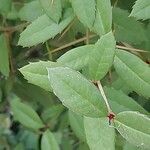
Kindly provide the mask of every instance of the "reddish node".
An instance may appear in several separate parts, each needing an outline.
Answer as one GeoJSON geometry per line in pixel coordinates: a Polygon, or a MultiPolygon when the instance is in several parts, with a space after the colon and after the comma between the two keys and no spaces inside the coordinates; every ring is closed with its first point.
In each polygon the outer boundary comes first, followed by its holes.
{"type": "Polygon", "coordinates": [[[107,117],[108,117],[109,121],[109,125],[111,125],[112,120],[114,120],[115,116],[116,115],[112,112],[110,113],[109,113],[107,117]]]}

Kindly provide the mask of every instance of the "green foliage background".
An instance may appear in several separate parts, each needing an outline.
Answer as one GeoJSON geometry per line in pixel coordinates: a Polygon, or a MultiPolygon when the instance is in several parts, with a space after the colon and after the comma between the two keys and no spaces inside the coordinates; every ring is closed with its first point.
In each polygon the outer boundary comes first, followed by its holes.
{"type": "Polygon", "coordinates": [[[149,116],[150,108],[150,13],[150,0],[63,0],[0,0],[0,150],[145,150],[150,150],[150,120],[149,116]],[[109,120],[110,114],[115,114],[114,118],[109,120]]]}

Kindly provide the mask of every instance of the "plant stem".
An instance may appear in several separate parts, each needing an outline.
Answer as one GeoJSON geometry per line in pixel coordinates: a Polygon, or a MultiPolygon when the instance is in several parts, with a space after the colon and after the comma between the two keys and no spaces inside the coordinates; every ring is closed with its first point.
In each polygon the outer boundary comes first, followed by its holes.
{"type": "Polygon", "coordinates": [[[107,98],[105,94],[102,86],[100,81],[97,81],[97,84],[100,91],[105,102],[108,112],[109,115],[112,111],[108,102],[107,98]]]}
{"type": "Polygon", "coordinates": [[[86,38],[87,36],[86,41],[87,46],[89,43],[89,31],[87,27],[86,34],[86,38]]]}
{"type": "Polygon", "coordinates": [[[133,51],[145,53],[148,53],[148,51],[146,51],[134,48],[128,47],[117,45],[116,44],[116,48],[123,49],[124,50],[133,51]]]}
{"type": "Polygon", "coordinates": [[[13,59],[12,52],[10,44],[10,38],[11,34],[7,32],[4,32],[5,37],[7,44],[8,49],[9,51],[8,50],[9,57],[10,69],[12,74],[16,73],[15,72],[15,71],[13,63],[13,59]]]}
{"type": "MultiPolygon", "coordinates": [[[[51,52],[51,53],[55,53],[56,52],[64,49],[75,44],[85,41],[87,39],[86,35],[85,37],[81,38],[69,43],[57,48],[52,51],[51,52]]],[[[89,37],[91,38],[97,36],[95,35],[90,35],[89,37]]],[[[44,53],[44,56],[48,54],[47,52],[45,55],[44,53]]]]}
{"type": "Polygon", "coordinates": [[[12,32],[10,33],[17,31],[26,27],[29,23],[24,23],[19,25],[7,27],[0,27],[0,32],[12,32]]]}
{"type": "Polygon", "coordinates": [[[59,38],[58,41],[61,39],[62,39],[62,38],[69,30],[73,25],[74,24],[76,19],[74,19],[63,32],[59,38]]]}
{"type": "Polygon", "coordinates": [[[108,78],[110,79],[108,79],[111,85],[112,83],[112,75],[111,68],[108,73],[108,78]]]}
{"type": "Polygon", "coordinates": [[[52,0],[51,3],[52,6],[54,2],[54,0],[52,0]]]}
{"type": "MultiPolygon", "coordinates": [[[[82,38],[81,38],[66,44],[51,51],[51,53],[54,53],[64,49],[71,46],[84,41],[87,40],[87,36],[86,36],[82,38]]],[[[132,51],[136,52],[145,53],[150,53],[147,51],[143,50],[134,48],[128,47],[117,45],[116,44],[116,48],[120,48],[118,49],[123,50],[131,51],[134,52],[132,51]]],[[[89,39],[90,39],[94,37],[96,37],[96,35],[89,35],[89,39]]],[[[44,55],[44,56],[49,54],[47,53],[45,54],[44,55]]]]}
{"type": "Polygon", "coordinates": [[[116,0],[114,4],[114,7],[116,7],[118,2],[118,0],[116,0]]]}
{"type": "Polygon", "coordinates": [[[53,58],[52,60],[52,55],[51,50],[49,46],[48,41],[46,43],[46,48],[48,52],[49,57],[49,61],[50,59],[52,62],[53,58]]]}

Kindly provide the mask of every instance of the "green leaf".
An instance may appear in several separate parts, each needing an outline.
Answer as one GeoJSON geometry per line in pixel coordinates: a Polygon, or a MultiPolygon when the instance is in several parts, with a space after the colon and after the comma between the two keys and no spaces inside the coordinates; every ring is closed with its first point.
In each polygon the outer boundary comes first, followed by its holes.
{"type": "Polygon", "coordinates": [[[52,133],[48,130],[44,132],[42,137],[41,144],[41,150],[59,150],[59,147],[55,138],[53,134],[54,133],[52,133]]]}
{"type": "Polygon", "coordinates": [[[0,72],[7,77],[9,76],[9,70],[10,72],[9,65],[9,53],[8,55],[9,51],[5,35],[3,34],[1,34],[0,37],[0,72]]]}
{"type": "Polygon", "coordinates": [[[71,9],[67,9],[62,20],[59,24],[57,24],[51,20],[50,19],[46,14],[44,15],[43,15],[34,21],[21,33],[18,44],[23,46],[24,47],[28,47],[42,43],[46,41],[51,38],[54,38],[55,36],[63,31],[73,19],[74,17],[73,13],[71,9]]]}
{"type": "Polygon", "coordinates": [[[51,19],[57,23],[58,23],[61,17],[62,13],[61,0],[39,0],[41,4],[41,5],[45,12],[50,18],[51,19]]]}
{"type": "Polygon", "coordinates": [[[150,1],[148,0],[143,0],[145,1],[141,0],[137,0],[134,6],[133,5],[133,9],[130,15],[131,16],[136,17],[138,19],[144,19],[142,20],[150,19],[150,1]]]}
{"type": "Polygon", "coordinates": [[[71,3],[74,10],[79,20],[86,26],[91,29],[92,25],[93,26],[95,18],[95,7],[96,3],[95,0],[81,0],[83,1],[79,0],[71,0],[71,3]]]}
{"type": "Polygon", "coordinates": [[[65,112],[61,115],[59,129],[61,129],[62,130],[69,126],[69,120],[68,115],[68,111],[65,112]]]}
{"type": "MultiPolygon", "coordinates": [[[[147,42],[146,40],[144,44],[143,42],[143,45],[144,49],[150,52],[150,41],[149,43],[150,39],[150,33],[149,35],[150,31],[150,24],[148,24],[145,31],[146,33],[147,42]]],[[[150,53],[149,55],[146,57],[150,57],[150,53]]]]}
{"type": "Polygon", "coordinates": [[[115,40],[113,35],[112,32],[109,32],[109,33],[101,37],[95,45],[95,47],[91,54],[90,53],[89,68],[89,74],[91,78],[91,79],[95,80],[99,80],[103,78],[109,70],[113,63],[113,61],[115,53],[115,40]]]}
{"type": "Polygon", "coordinates": [[[55,98],[54,94],[51,92],[47,91],[43,89],[38,86],[31,84],[30,84],[26,82],[22,82],[18,81],[13,84],[13,87],[12,92],[16,93],[14,94],[16,95],[22,100],[34,103],[38,103],[40,106],[45,108],[45,109],[50,107],[53,103],[53,101],[55,98]]]}
{"type": "Polygon", "coordinates": [[[116,132],[115,143],[116,150],[123,150],[123,147],[126,141],[120,134],[117,133],[119,132],[116,132]]]}
{"type": "Polygon", "coordinates": [[[131,144],[127,142],[126,142],[124,146],[123,145],[123,150],[143,150],[141,148],[131,144]]]}
{"type": "Polygon", "coordinates": [[[43,120],[48,121],[46,120],[53,119],[57,119],[59,116],[64,110],[64,106],[60,104],[58,105],[54,105],[50,107],[49,107],[43,111],[42,116],[43,120]]]}
{"type": "Polygon", "coordinates": [[[90,82],[81,75],[80,73],[66,67],[59,67],[55,68],[49,68],[48,71],[48,75],[50,83],[56,96],[61,100],[63,104],[71,110],[82,115],[93,117],[105,116],[107,113],[106,107],[104,103],[103,99],[100,93],[96,87],[90,82]]]}
{"type": "Polygon", "coordinates": [[[84,126],[83,117],[82,116],[71,111],[69,111],[69,119],[71,127],[75,134],[80,140],[85,141],[86,141],[85,133],[84,130],[84,126]]]}
{"type": "Polygon", "coordinates": [[[112,87],[117,90],[122,90],[125,94],[129,94],[131,91],[132,93],[132,91],[128,85],[119,77],[120,78],[118,78],[114,81],[112,83],[112,87]]]}
{"type": "Polygon", "coordinates": [[[0,135],[4,134],[6,132],[8,132],[6,131],[10,128],[11,124],[11,121],[8,115],[4,114],[1,113],[0,116],[0,135]]]}
{"type": "Polygon", "coordinates": [[[28,150],[26,149],[31,150],[35,150],[39,149],[39,134],[35,132],[33,132],[29,130],[20,130],[20,134],[18,135],[18,139],[19,141],[18,142],[16,141],[18,143],[20,141],[22,141],[25,148],[24,149],[24,150],[28,150]]]}
{"type": "Polygon", "coordinates": [[[29,106],[18,101],[18,100],[14,100],[11,102],[11,106],[15,119],[18,120],[22,124],[27,127],[37,131],[41,128],[45,126],[44,125],[36,112],[29,106]]]}
{"type": "Polygon", "coordinates": [[[109,125],[108,120],[107,118],[93,118],[85,117],[84,119],[84,123],[85,131],[87,142],[90,148],[90,150],[101,150],[99,149],[106,150],[115,150],[115,131],[113,127],[109,125]]]}
{"type": "Polygon", "coordinates": [[[149,65],[142,61],[141,59],[134,55],[128,52],[122,50],[118,50],[115,58],[114,65],[116,71],[121,78],[127,85],[131,87],[131,89],[138,93],[139,94],[144,95],[142,96],[150,97],[150,70],[149,65]]]}
{"type": "Polygon", "coordinates": [[[62,150],[73,150],[74,149],[73,146],[72,141],[69,135],[65,135],[67,136],[64,136],[62,142],[61,141],[61,146],[62,150]]]}
{"type": "Polygon", "coordinates": [[[58,144],[61,144],[63,135],[63,132],[59,131],[53,133],[58,144]]]}
{"type": "Polygon", "coordinates": [[[50,85],[48,80],[48,76],[47,76],[48,74],[46,68],[49,67],[47,68],[59,66],[57,63],[49,61],[38,61],[40,62],[31,63],[25,66],[18,70],[23,74],[24,78],[28,80],[28,82],[38,86],[48,91],[52,91],[52,89],[50,85]]]}
{"type": "Polygon", "coordinates": [[[97,4],[96,15],[95,21],[93,27],[93,29],[91,29],[99,35],[103,35],[111,31],[112,21],[112,9],[110,0],[96,0],[97,4]]]}
{"type": "Polygon", "coordinates": [[[2,13],[6,13],[6,14],[10,11],[12,2],[11,0],[0,0],[0,12],[2,13]]]}
{"type": "Polygon", "coordinates": [[[146,148],[149,149],[150,145],[150,126],[150,119],[148,117],[136,112],[130,111],[125,111],[127,112],[122,112],[117,115],[115,119],[115,127],[124,138],[129,142],[134,145],[142,148],[146,148]]]}
{"type": "Polygon", "coordinates": [[[19,17],[18,12],[18,11],[14,3],[12,3],[11,9],[8,13],[7,15],[7,19],[11,20],[15,20],[19,18],[18,15],[19,17]]]}
{"type": "Polygon", "coordinates": [[[0,103],[2,100],[2,91],[0,87],[0,103]]]}
{"type": "Polygon", "coordinates": [[[14,149],[15,150],[24,150],[25,149],[23,144],[21,143],[20,143],[16,145],[14,149]]]}
{"type": "Polygon", "coordinates": [[[142,113],[146,113],[147,114],[148,112],[134,100],[130,97],[124,94],[122,91],[113,89],[114,88],[109,88],[105,87],[104,90],[110,104],[112,109],[115,113],[118,113],[124,111],[132,110],[134,111],[138,111],[142,113]]]}
{"type": "Polygon", "coordinates": [[[21,20],[23,20],[31,22],[39,17],[44,14],[44,12],[41,7],[39,2],[37,1],[39,0],[34,0],[36,1],[32,1],[28,3],[27,3],[20,9],[19,14],[18,14],[21,20]]]}
{"type": "Polygon", "coordinates": [[[76,150],[90,150],[88,145],[85,143],[80,143],[79,148],[76,150]]]}
{"type": "Polygon", "coordinates": [[[82,69],[83,67],[87,65],[89,60],[90,54],[94,48],[94,45],[84,45],[86,46],[81,46],[73,49],[67,52],[63,55],[60,57],[59,58],[57,61],[60,63],[61,63],[66,66],[73,69],[78,70],[82,69]]]}
{"type": "Polygon", "coordinates": [[[128,17],[129,15],[130,14],[126,11],[118,8],[114,8],[113,11],[113,19],[115,31],[115,35],[116,41],[126,42],[130,44],[138,44],[143,42],[147,40],[145,34],[144,28],[141,23],[137,21],[133,18],[128,17]],[[138,30],[138,35],[137,33],[138,30]]]}

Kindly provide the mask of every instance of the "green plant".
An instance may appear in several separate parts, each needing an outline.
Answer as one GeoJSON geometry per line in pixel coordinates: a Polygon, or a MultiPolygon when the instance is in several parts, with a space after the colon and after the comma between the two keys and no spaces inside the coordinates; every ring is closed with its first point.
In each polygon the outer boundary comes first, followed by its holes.
{"type": "Polygon", "coordinates": [[[22,1],[0,0],[0,12],[1,16],[0,31],[0,90],[0,149],[11,149],[18,150],[27,149],[57,150],[61,149],[66,150],[70,150],[74,149],[81,150],[119,150],[150,149],[150,120],[149,116],[150,104],[150,70],[149,66],[150,40],[150,21],[150,4],[149,0],[125,1],[111,0],[44,0],[22,1]],[[21,21],[23,23],[18,25],[21,21]]]}

